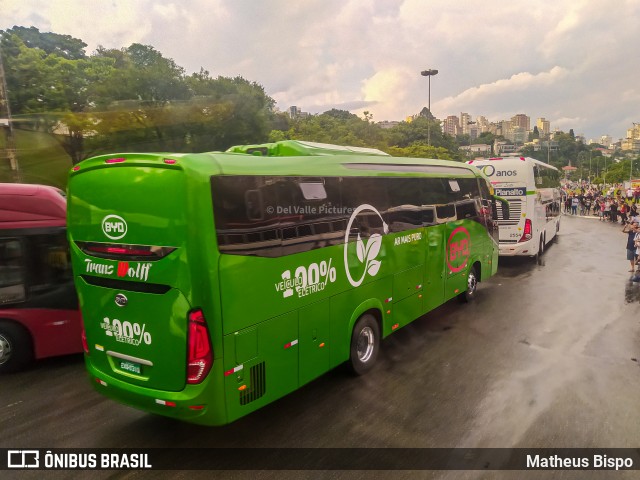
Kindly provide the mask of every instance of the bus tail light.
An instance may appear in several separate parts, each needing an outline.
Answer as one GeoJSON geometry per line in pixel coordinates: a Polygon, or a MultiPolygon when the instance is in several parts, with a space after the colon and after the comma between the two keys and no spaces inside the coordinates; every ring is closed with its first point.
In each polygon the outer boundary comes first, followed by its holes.
{"type": "Polygon", "coordinates": [[[523,242],[528,241],[532,239],[532,223],[530,219],[526,219],[525,221],[524,232],[519,242],[523,242]]]}
{"type": "Polygon", "coordinates": [[[85,354],[89,355],[89,349],[87,340],[86,336],[86,332],[83,326],[81,333],[81,338],[83,349],[85,353],[85,354]]]}
{"type": "Polygon", "coordinates": [[[172,247],[145,245],[117,244],[75,241],[76,245],[87,255],[116,260],[127,260],[154,261],[163,258],[173,252],[176,248],[172,247]]]}
{"type": "Polygon", "coordinates": [[[187,384],[198,384],[202,382],[209,372],[213,363],[213,359],[211,343],[205,317],[204,316],[202,310],[198,309],[190,312],[188,316],[188,332],[187,345],[188,351],[187,384]]]}

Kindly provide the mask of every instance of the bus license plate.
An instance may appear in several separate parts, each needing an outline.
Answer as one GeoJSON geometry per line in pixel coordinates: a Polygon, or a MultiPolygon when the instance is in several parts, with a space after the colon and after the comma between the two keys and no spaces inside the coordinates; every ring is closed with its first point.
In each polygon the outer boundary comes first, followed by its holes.
{"type": "Polygon", "coordinates": [[[139,375],[142,373],[140,364],[128,361],[122,360],[120,360],[120,369],[125,371],[139,375]]]}

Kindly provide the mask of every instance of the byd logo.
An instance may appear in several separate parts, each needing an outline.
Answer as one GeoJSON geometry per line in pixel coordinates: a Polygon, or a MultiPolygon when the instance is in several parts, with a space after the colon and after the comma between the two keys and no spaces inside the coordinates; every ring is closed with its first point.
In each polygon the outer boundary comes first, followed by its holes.
{"type": "Polygon", "coordinates": [[[448,240],[447,247],[447,264],[452,273],[456,273],[459,272],[465,268],[468,262],[470,254],[470,247],[471,245],[469,232],[463,227],[457,227],[451,234],[448,240]]]}
{"type": "Polygon", "coordinates": [[[125,220],[121,217],[116,215],[108,215],[103,219],[102,224],[102,229],[104,234],[109,238],[113,240],[117,240],[122,238],[126,235],[127,231],[127,224],[125,220]]]}

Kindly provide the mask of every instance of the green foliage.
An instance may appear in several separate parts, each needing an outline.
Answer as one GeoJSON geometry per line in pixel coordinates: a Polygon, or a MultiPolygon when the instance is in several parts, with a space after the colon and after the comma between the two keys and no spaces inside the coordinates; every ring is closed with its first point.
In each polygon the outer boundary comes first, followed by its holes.
{"type": "MultiPolygon", "coordinates": [[[[86,55],[85,52],[86,44],[80,40],[67,35],[61,35],[53,33],[43,33],[34,27],[25,28],[27,27],[14,26],[14,27],[3,32],[0,29],[0,37],[5,38],[14,36],[29,48],[36,48],[44,51],[47,55],[52,54],[70,60],[84,59],[86,55]]],[[[9,55],[15,55],[15,51],[10,51],[10,40],[7,45],[9,55]]]]}
{"type": "Polygon", "coordinates": [[[67,153],[74,164],[92,155],[112,151],[191,151],[224,150],[234,144],[264,142],[275,125],[285,127],[289,124],[274,112],[275,101],[268,96],[260,85],[241,78],[212,77],[204,70],[190,76],[185,75],[184,69],[149,45],[133,44],[127,48],[113,49],[98,48],[89,58],[84,53],[85,43],[71,37],[41,32],[34,28],[15,27],[4,32],[0,31],[9,97],[16,128],[39,130],[49,133],[67,153]]]}
{"type": "Polygon", "coordinates": [[[437,147],[419,143],[415,143],[407,147],[391,147],[386,151],[391,155],[397,157],[426,158],[432,159],[453,160],[455,159],[448,150],[442,147],[437,147]]]}

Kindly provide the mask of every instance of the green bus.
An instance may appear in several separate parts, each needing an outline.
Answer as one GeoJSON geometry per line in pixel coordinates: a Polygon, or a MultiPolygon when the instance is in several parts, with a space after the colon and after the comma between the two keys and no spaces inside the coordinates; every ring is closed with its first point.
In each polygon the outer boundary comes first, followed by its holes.
{"type": "Polygon", "coordinates": [[[200,424],[217,425],[227,424],[293,391],[335,367],[346,363],[357,375],[369,371],[376,361],[382,339],[455,296],[468,301],[476,295],[477,283],[495,274],[498,264],[497,211],[489,180],[475,167],[456,162],[392,157],[375,150],[288,141],[270,144],[234,147],[230,151],[195,154],[124,154],[101,156],[83,161],[70,172],[68,191],[68,228],[75,282],[84,322],[83,341],[87,368],[95,387],[106,396],[142,410],[200,424]]]}

